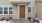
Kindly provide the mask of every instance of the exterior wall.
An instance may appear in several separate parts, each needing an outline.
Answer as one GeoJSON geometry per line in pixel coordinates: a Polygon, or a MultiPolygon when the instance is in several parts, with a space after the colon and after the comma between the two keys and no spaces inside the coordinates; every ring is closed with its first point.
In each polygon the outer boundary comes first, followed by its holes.
{"type": "Polygon", "coordinates": [[[13,16],[12,14],[13,19],[18,19],[19,18],[18,15],[18,6],[13,6],[13,16]]]}
{"type": "Polygon", "coordinates": [[[35,0],[38,1],[42,1],[42,0],[35,0]]]}
{"type": "MultiPolygon", "coordinates": [[[[13,6],[13,15],[4,15],[5,16],[12,16],[13,19],[18,19],[19,17],[18,13],[19,9],[18,11],[18,6],[13,6]]],[[[35,13],[28,13],[28,8],[29,7],[25,8],[25,13],[26,17],[25,15],[26,18],[31,17],[35,17],[35,13]]],[[[5,0],[4,1],[0,1],[0,5],[11,5],[11,3],[7,0],[8,1],[5,0]]],[[[29,0],[32,2],[27,6],[35,6],[35,0],[31,0],[33,1],[29,0]]],[[[0,14],[0,16],[1,16],[1,15],[0,14]]],[[[2,16],[3,16],[3,15],[2,15],[2,16]]]]}
{"type": "MultiPolygon", "coordinates": [[[[33,5],[33,3],[28,5],[27,6],[25,9],[25,16],[26,14],[25,18],[31,17],[35,17],[36,13],[28,13],[28,6],[36,6],[34,5],[36,4],[33,5]]],[[[14,13],[12,17],[14,18],[12,19],[19,19],[20,14],[19,16],[18,13],[19,15],[19,11],[18,8],[19,10],[18,6],[15,6],[14,4],[13,8],[14,12],[13,10],[14,13]]]]}
{"type": "Polygon", "coordinates": [[[42,19],[42,2],[36,2],[37,12],[37,14],[38,18],[42,19]]]}
{"type": "MultiPolygon", "coordinates": [[[[0,5],[10,5],[12,4],[8,1],[4,0],[5,1],[0,1],[0,5]]],[[[12,15],[5,15],[1,14],[3,15],[0,14],[0,18],[1,16],[4,17],[2,16],[9,17],[11,16],[12,18],[12,15]]]]}
{"type": "MultiPolygon", "coordinates": [[[[42,10],[41,12],[42,8],[42,2],[36,2],[37,12],[35,13],[28,13],[25,9],[26,13],[26,18],[31,17],[35,17],[36,14],[38,17],[38,18],[42,19],[42,10]],[[28,14],[28,15],[27,16],[27,14],[28,14]]],[[[13,16],[12,14],[13,19],[18,19],[19,18],[18,13],[18,6],[13,6],[13,16]]],[[[11,5],[11,3],[7,0],[6,2],[5,0],[2,2],[0,2],[0,5],[11,5]]],[[[32,0],[30,4],[27,6],[35,6],[35,0],[32,0]]],[[[27,10],[29,9],[27,8],[26,8],[27,10]]],[[[6,16],[5,14],[4,16],[6,16]]],[[[9,16],[11,16],[10,14],[9,16]]],[[[0,14],[0,16],[1,16],[1,15],[0,14]]],[[[2,16],[3,16],[3,15],[2,14],[2,16]]]]}
{"type": "Polygon", "coordinates": [[[35,1],[39,1],[41,0],[37,0],[35,1]]]}
{"type": "Polygon", "coordinates": [[[25,12],[25,18],[28,18],[28,5],[26,5],[25,12]]]}
{"type": "MultiPolygon", "coordinates": [[[[35,17],[36,13],[28,13],[28,17],[35,17]]],[[[34,0],[27,6],[35,6],[35,0],[34,0]]]]}
{"type": "Polygon", "coordinates": [[[0,15],[0,17],[12,17],[12,15],[0,15]]]}
{"type": "MultiPolygon", "coordinates": [[[[19,18],[20,14],[20,10],[19,7],[14,5],[13,8],[14,12],[13,10],[13,17],[12,15],[13,19],[19,19],[20,17],[19,18]]],[[[28,13],[27,15],[28,11],[28,8],[26,6],[25,11],[25,18],[28,18],[28,13]]]]}
{"type": "MultiPolygon", "coordinates": [[[[19,16],[18,13],[19,15],[18,11],[19,13],[18,6],[13,6],[14,13],[12,17],[14,18],[12,19],[18,19],[19,17],[19,16]]],[[[36,13],[28,13],[28,8],[29,7],[25,8],[25,16],[26,14],[25,18],[31,17],[35,17],[36,13]]],[[[35,6],[35,0],[34,0],[28,5],[26,6],[35,6]]]]}
{"type": "Polygon", "coordinates": [[[36,16],[35,17],[36,13],[28,13],[28,17],[35,18],[36,16]]]}
{"type": "Polygon", "coordinates": [[[12,4],[8,1],[0,1],[0,5],[10,5],[12,4]]]}
{"type": "Polygon", "coordinates": [[[34,0],[27,6],[35,6],[35,0],[34,0]]]}

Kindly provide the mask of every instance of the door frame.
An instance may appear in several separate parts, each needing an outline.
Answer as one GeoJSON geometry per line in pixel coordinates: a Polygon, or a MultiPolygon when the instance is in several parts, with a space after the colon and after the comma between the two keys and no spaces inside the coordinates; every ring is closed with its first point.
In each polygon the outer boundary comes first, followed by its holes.
{"type": "MultiPolygon", "coordinates": [[[[26,4],[18,4],[18,19],[20,19],[20,5],[25,5],[25,10],[27,6],[26,4]]],[[[26,18],[26,13],[25,13],[25,18],[26,18]]],[[[26,11],[25,11],[26,12],[26,11]]]]}

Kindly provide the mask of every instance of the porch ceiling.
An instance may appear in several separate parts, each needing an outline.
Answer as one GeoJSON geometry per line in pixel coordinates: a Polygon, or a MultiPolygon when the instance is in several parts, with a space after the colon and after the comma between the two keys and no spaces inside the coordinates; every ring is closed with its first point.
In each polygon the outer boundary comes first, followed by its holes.
{"type": "Polygon", "coordinates": [[[34,0],[8,0],[11,2],[32,2],[34,0]]]}
{"type": "Polygon", "coordinates": [[[24,4],[30,4],[32,2],[11,2],[12,5],[24,4]]]}

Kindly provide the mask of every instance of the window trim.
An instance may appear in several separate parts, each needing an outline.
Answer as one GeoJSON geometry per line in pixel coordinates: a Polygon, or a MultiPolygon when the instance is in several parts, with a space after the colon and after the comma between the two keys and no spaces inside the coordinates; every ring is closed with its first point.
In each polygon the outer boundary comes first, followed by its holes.
{"type": "Polygon", "coordinates": [[[29,6],[27,7],[31,7],[31,12],[29,13],[36,13],[36,6],[29,6]],[[32,12],[32,7],[35,7],[35,12],[32,12]]]}
{"type": "MultiPolygon", "coordinates": [[[[9,14],[9,7],[12,7],[12,5],[0,5],[1,6],[3,10],[2,9],[2,14],[0,14],[1,15],[11,15],[13,14],[9,14]],[[4,8],[5,6],[8,7],[8,14],[4,14],[4,8]]],[[[13,9],[12,10],[13,12],[13,9]]]]}

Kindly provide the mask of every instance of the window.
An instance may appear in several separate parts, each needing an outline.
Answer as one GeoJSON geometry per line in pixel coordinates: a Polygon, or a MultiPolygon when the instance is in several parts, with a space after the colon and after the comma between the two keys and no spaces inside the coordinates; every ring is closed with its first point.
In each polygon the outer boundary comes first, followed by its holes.
{"type": "Polygon", "coordinates": [[[4,6],[4,14],[8,14],[8,7],[4,6]]]}
{"type": "Polygon", "coordinates": [[[8,7],[4,7],[4,10],[8,10],[8,7]]]}
{"type": "Polygon", "coordinates": [[[0,10],[2,10],[2,7],[0,7],[0,10]]]}
{"type": "Polygon", "coordinates": [[[1,6],[0,7],[0,14],[12,14],[12,7],[7,5],[3,6],[5,5],[1,6]]]}
{"type": "Polygon", "coordinates": [[[28,12],[31,12],[31,7],[28,7],[28,12]]]}
{"type": "Polygon", "coordinates": [[[0,7],[0,14],[2,14],[2,7],[0,7]]]}
{"type": "Polygon", "coordinates": [[[4,14],[8,14],[8,11],[4,11],[4,14]]]}
{"type": "Polygon", "coordinates": [[[32,7],[31,9],[32,11],[30,12],[35,12],[35,7],[32,7]]]}
{"type": "Polygon", "coordinates": [[[28,8],[28,12],[35,13],[36,11],[36,7],[34,6],[29,6],[28,8]]]}
{"type": "Polygon", "coordinates": [[[9,10],[12,10],[12,7],[9,7],[9,10]]]}
{"type": "Polygon", "coordinates": [[[0,14],[2,14],[2,11],[0,11],[0,14]]]}
{"type": "Polygon", "coordinates": [[[9,14],[12,14],[12,7],[9,7],[9,14]]]}
{"type": "Polygon", "coordinates": [[[9,14],[12,14],[12,11],[9,11],[9,14]]]}

